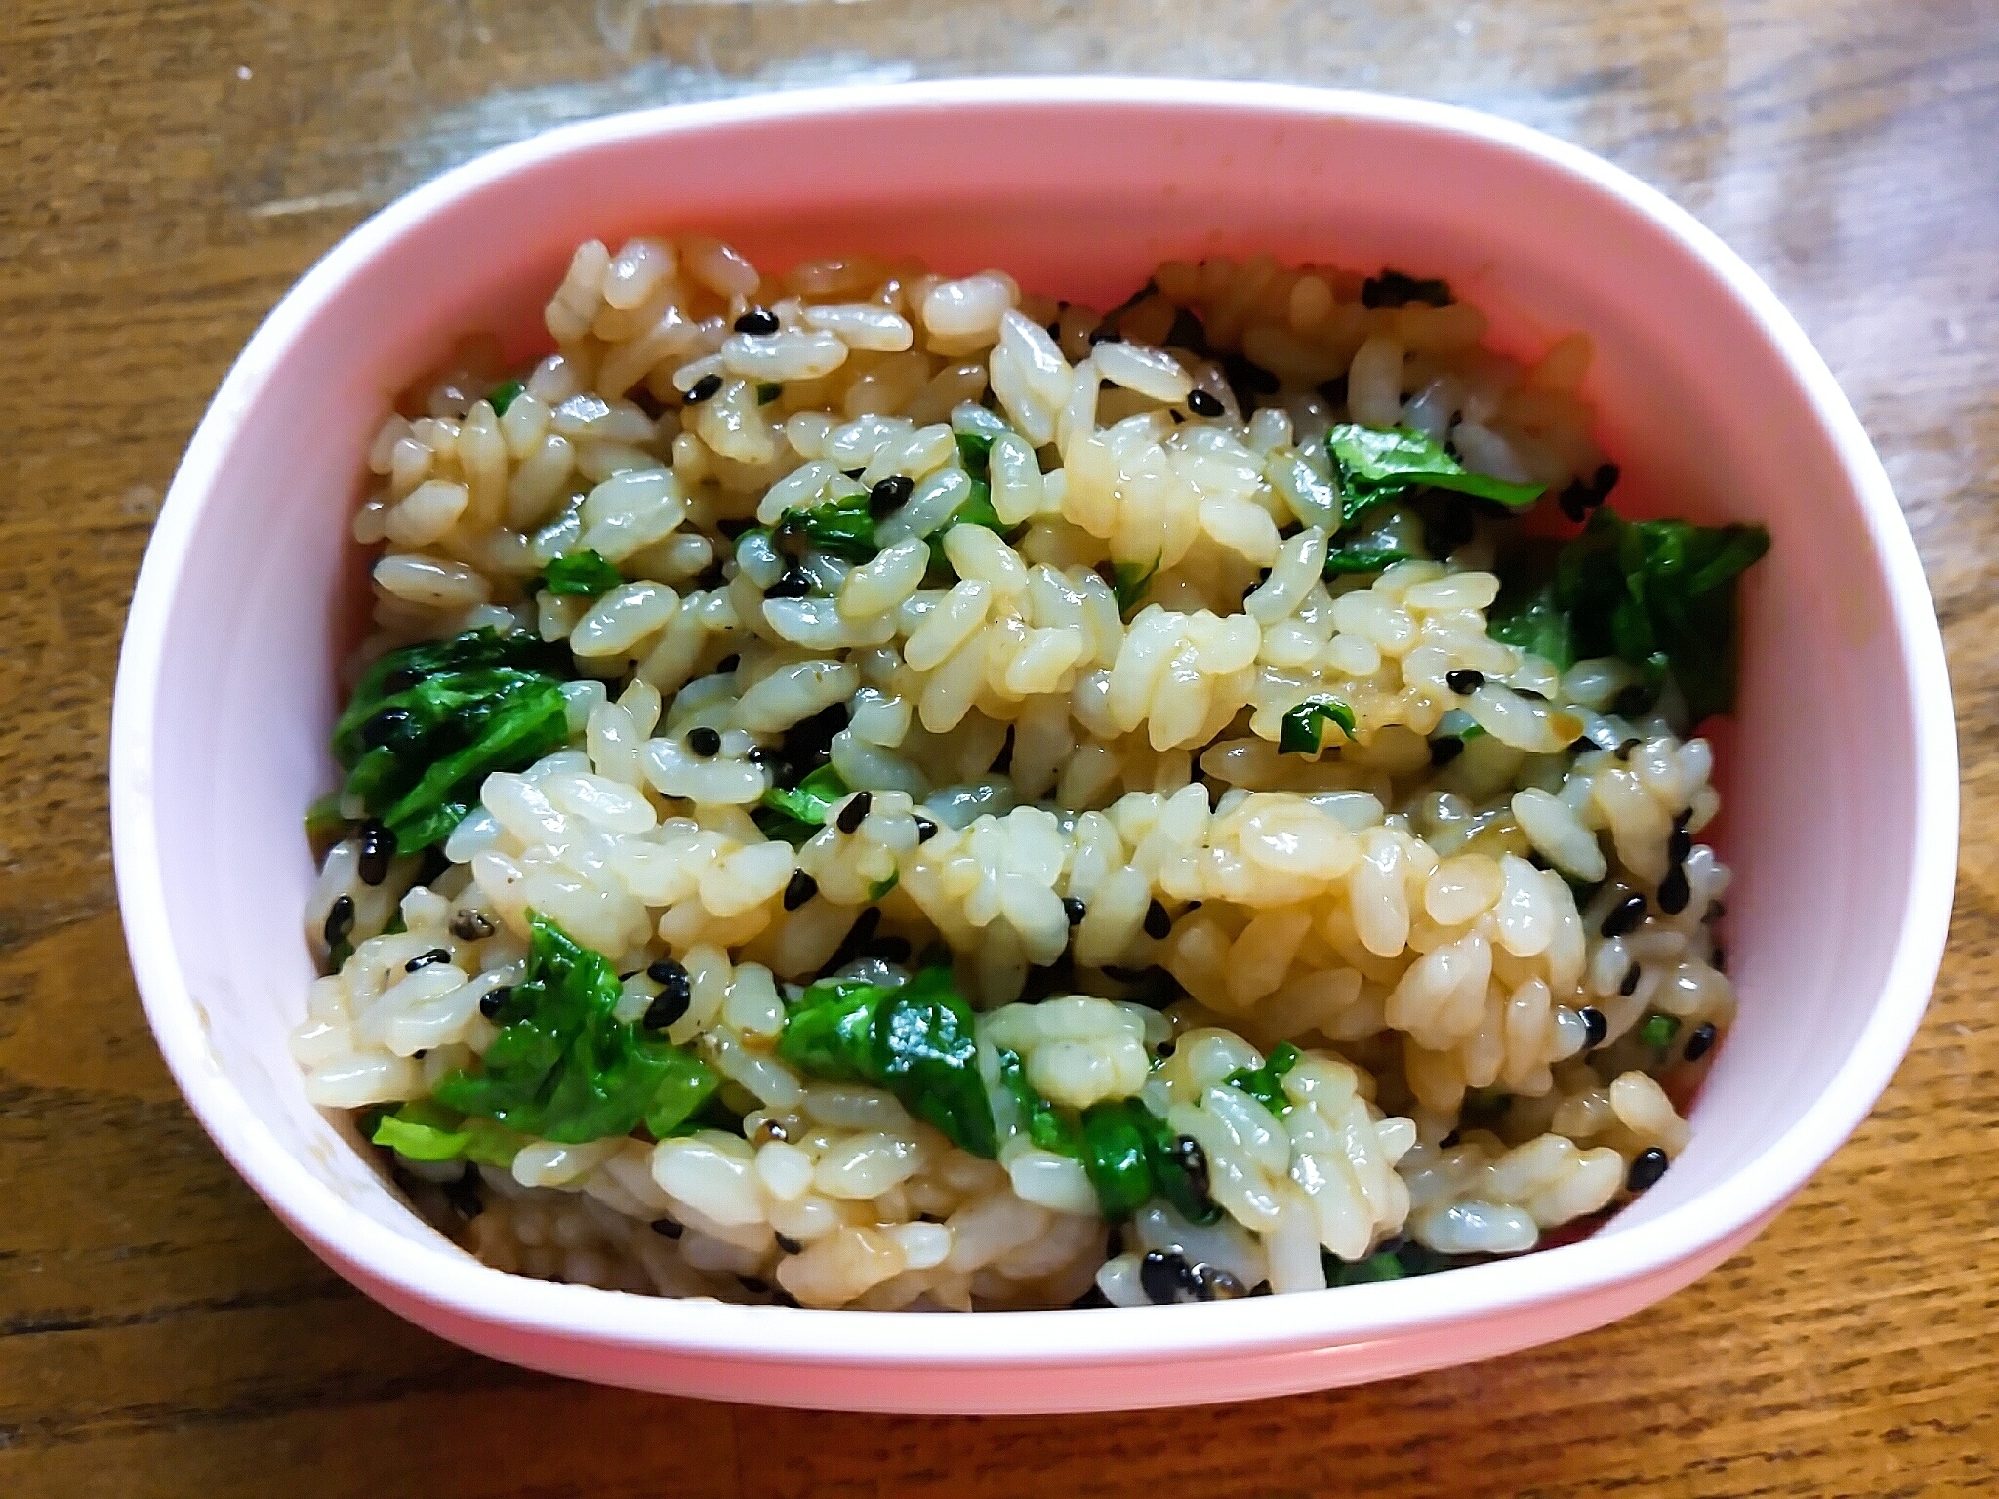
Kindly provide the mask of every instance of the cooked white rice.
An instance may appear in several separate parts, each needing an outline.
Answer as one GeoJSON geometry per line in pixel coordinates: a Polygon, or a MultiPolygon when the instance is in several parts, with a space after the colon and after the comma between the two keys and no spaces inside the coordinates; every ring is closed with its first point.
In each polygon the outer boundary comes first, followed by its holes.
{"type": "Polygon", "coordinates": [[[628,1291],[881,1309],[1005,1308],[1162,1299],[1160,1265],[1183,1295],[1320,1289],[1336,1269],[1410,1240],[1441,1256],[1520,1252],[1624,1199],[1641,1155],[1682,1150],[1693,1066],[1638,1043],[1647,1016],[1725,1027],[1735,1004],[1711,929],[1729,874],[1704,844],[1673,860],[1674,822],[1696,836],[1717,810],[1708,744],[1610,711],[1631,670],[1607,659],[1561,671],[1485,634],[1493,537],[1483,523],[1446,558],[1327,580],[1327,428],[1339,420],[1446,433],[1470,468],[1560,488],[1600,463],[1577,392],[1589,347],[1571,338],[1525,368],[1481,345],[1485,320],[1467,304],[1364,307],[1357,274],[1257,260],[1168,264],[1104,343],[1093,311],[1028,295],[999,270],[951,280],[910,264],[822,261],[773,279],[707,239],[583,245],[547,310],[555,346],[500,416],[484,395],[505,375],[471,351],[380,430],[354,538],[377,549],[375,629],[361,655],[488,625],[568,642],[584,679],[569,686],[571,742],[519,774],[493,773],[430,880],[406,857],[369,885],[354,837],[329,851],[306,920],[322,961],[329,913],[350,901],[352,957],[313,986],[293,1045],[315,1104],[350,1111],[419,1097],[494,1041],[480,998],[520,978],[530,910],[612,959],[636,1017],[657,988],[642,970],[668,956],[688,973],[691,1003],[669,1032],[720,1074],[743,1130],[527,1146],[504,1168],[405,1162],[405,1184],[436,1221],[490,1266],[628,1291]],[[1032,1144],[1004,1087],[992,1086],[999,1158],[967,1154],[881,1089],[804,1077],[775,1053],[788,999],[837,957],[873,973],[941,939],[974,1006],[987,1082],[1010,1047],[1043,1097],[1071,1109],[1132,1095],[1200,1148],[1220,1222],[1197,1228],[1160,1200],[1110,1226],[1080,1162],[1032,1144]],[[844,708],[830,763],[871,804],[850,833],[829,824],[796,850],[751,821],[787,730],[844,708]],[[869,563],[787,556],[744,527],[903,476],[909,486],[869,563]],[[956,433],[991,436],[991,503],[1006,531],[956,524],[940,540],[955,580],[936,587],[929,540],[970,490],[956,433]],[[1318,695],[1350,705],[1357,728],[1320,756],[1277,752],[1285,711],[1318,695]],[[596,598],[527,591],[550,560],[585,547],[627,579],[596,598]],[[1225,1079],[1288,1040],[1301,1048],[1280,1115],[1225,1079]],[[1216,350],[1243,357],[1282,383],[1246,420],[1216,350]],[[1428,740],[1455,709],[1484,731],[1438,766],[1428,740]],[[1210,354],[1163,348],[1180,308],[1199,314],[1210,354]],[[1126,618],[1108,578],[1157,568],[1126,618]],[[1659,883],[1681,868],[1690,894],[1675,915],[1660,910],[1659,883]],[[806,597],[765,596],[794,567],[813,574],[806,597]],[[873,949],[841,951],[869,907],[873,949]],[[717,754],[689,750],[693,728],[717,730],[717,754]],[[773,331],[731,331],[760,306],[773,331]],[[787,910],[798,870],[817,893],[787,910]]]}

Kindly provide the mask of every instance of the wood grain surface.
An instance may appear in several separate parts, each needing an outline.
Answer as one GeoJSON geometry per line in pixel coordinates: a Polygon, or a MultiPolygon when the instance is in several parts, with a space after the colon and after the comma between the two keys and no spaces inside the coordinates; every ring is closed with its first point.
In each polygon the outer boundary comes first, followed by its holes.
{"type": "Polygon", "coordinates": [[[480,1496],[1051,1495],[1932,1495],[1999,1493],[1999,1177],[1991,1162],[1999,1084],[1999,590],[1999,398],[1999,9],[1989,0],[1265,0],[1015,0],[682,4],[645,0],[0,0],[0,346],[12,375],[0,423],[0,1127],[0,1495],[480,1496]],[[1081,70],[1271,77],[1381,88],[1478,104],[1591,146],[1669,191],[1737,246],[1798,313],[1853,398],[1902,495],[1936,594],[1956,687],[1967,796],[1954,939],[1926,1025],[1875,1116],[1753,1248],[1668,1302],[1616,1326],[1520,1357],[1366,1388],[1233,1407],[1065,1419],[899,1419],[751,1410],[598,1390],[483,1361],[406,1326],[337,1282],[260,1206],[186,1113],[147,1033],[123,954],[107,849],[105,735],[122,616],[151,522],[182,447],[234,352],[299,272],[374,206],[459,158],[551,123],[639,104],[843,79],[1081,70]]]}

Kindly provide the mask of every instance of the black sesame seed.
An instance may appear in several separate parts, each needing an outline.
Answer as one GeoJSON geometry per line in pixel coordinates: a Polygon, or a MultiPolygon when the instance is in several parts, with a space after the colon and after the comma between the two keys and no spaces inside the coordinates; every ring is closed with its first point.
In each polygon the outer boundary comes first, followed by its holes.
{"type": "Polygon", "coordinates": [[[765,590],[765,597],[775,599],[805,597],[811,593],[816,580],[810,571],[801,567],[792,567],[783,573],[778,580],[765,590]]]}
{"type": "Polygon", "coordinates": [[[1465,746],[1463,740],[1455,736],[1447,735],[1430,741],[1429,747],[1430,759],[1433,766],[1447,765],[1458,757],[1464,750],[1465,746]]]}
{"type": "Polygon", "coordinates": [[[395,840],[379,819],[370,819],[360,828],[358,871],[363,882],[372,887],[382,884],[388,873],[390,860],[395,850],[395,840]]]}
{"type": "Polygon", "coordinates": [[[698,381],[686,392],[685,404],[694,405],[702,403],[713,397],[721,388],[723,382],[720,375],[711,373],[698,381]]]}
{"type": "Polygon", "coordinates": [[[1220,400],[1211,393],[1203,389],[1195,388],[1187,396],[1187,406],[1193,414],[1207,418],[1221,417],[1226,409],[1220,400]]]}
{"type": "Polygon", "coordinates": [[[1068,896],[1063,898],[1063,906],[1069,925],[1073,927],[1081,923],[1087,914],[1087,909],[1084,901],[1078,897],[1068,896]]]}
{"type": "Polygon", "coordinates": [[[1172,1304],[1182,1299],[1182,1290],[1191,1290],[1192,1266],[1182,1254],[1154,1250],[1147,1252],[1140,1264],[1140,1283],[1150,1301],[1162,1305],[1172,1304]]]}
{"type": "Polygon", "coordinates": [[[350,895],[342,894],[333,902],[324,922],[322,932],[326,945],[331,948],[345,941],[351,932],[355,918],[355,905],[350,895]]]}
{"type": "Polygon", "coordinates": [[[722,738],[719,731],[709,726],[698,726],[688,731],[686,738],[687,747],[694,754],[703,758],[711,758],[720,752],[722,745],[722,738]]]}
{"type": "Polygon", "coordinates": [[[1642,974],[1641,964],[1633,961],[1629,966],[1619,986],[1619,994],[1624,997],[1630,997],[1638,987],[1642,974]]]}
{"type": "Polygon", "coordinates": [[[642,1026],[649,1031],[665,1030],[678,1021],[687,1011],[690,1001],[690,993],[686,987],[670,987],[664,989],[651,1001],[642,1018],[642,1026]]]}
{"type": "Polygon", "coordinates": [[[656,960],[644,970],[651,981],[660,985],[679,988],[687,986],[690,981],[684,966],[674,959],[669,957],[656,960]]]}
{"type": "Polygon", "coordinates": [[[839,832],[850,835],[857,832],[871,811],[872,799],[871,792],[863,790],[854,794],[842,807],[836,818],[835,825],[839,832]]]}
{"type": "Polygon", "coordinates": [[[777,332],[780,326],[778,318],[770,310],[760,307],[753,307],[735,320],[732,326],[734,332],[751,335],[765,335],[777,332]]]}
{"type": "Polygon", "coordinates": [[[1170,917],[1161,903],[1155,899],[1150,902],[1143,921],[1143,927],[1146,934],[1155,939],[1163,939],[1170,933],[1172,923],[1170,917]]]}
{"type": "Polygon", "coordinates": [[[1676,829],[1669,834],[1667,849],[1669,863],[1676,866],[1682,864],[1690,855],[1692,847],[1692,836],[1683,826],[1676,829]]]}
{"type": "Polygon", "coordinates": [[[1603,1011],[1594,1006],[1586,1006],[1580,1012],[1586,1028],[1585,1039],[1585,1049],[1593,1049],[1603,1044],[1608,1035],[1608,1020],[1603,1011]]]}
{"type": "Polygon", "coordinates": [[[447,949],[435,948],[426,951],[410,959],[405,965],[406,972],[414,973],[422,968],[436,964],[450,962],[451,954],[447,949]]]}
{"type": "Polygon", "coordinates": [[[449,925],[452,935],[466,941],[478,941],[493,935],[495,928],[490,918],[476,908],[461,908],[454,913],[449,925]]]}
{"type": "Polygon", "coordinates": [[[1711,1022],[1702,1022],[1690,1034],[1683,1050],[1684,1059],[1690,1063],[1700,1060],[1712,1048],[1717,1036],[1717,1027],[1711,1022]]]}
{"type": "Polygon", "coordinates": [[[414,1060],[422,1060],[428,1056],[429,1052],[429,1048],[417,1048],[411,1055],[414,1060]]]}
{"type": "Polygon", "coordinates": [[[1652,1187],[1663,1177],[1670,1163],[1666,1153],[1658,1147],[1652,1147],[1639,1154],[1632,1162],[1627,1175],[1627,1189],[1633,1193],[1641,1193],[1652,1187]]]}
{"type": "Polygon", "coordinates": [[[879,519],[908,501],[913,491],[913,481],[906,475],[892,475],[877,482],[869,492],[869,507],[871,515],[879,519]]]}
{"type": "Polygon", "coordinates": [[[1657,900],[1660,910],[1668,916],[1677,915],[1685,910],[1690,900],[1690,885],[1684,866],[1676,863],[1668,872],[1658,887],[1657,900]]]}
{"type": "Polygon", "coordinates": [[[1446,673],[1446,684],[1453,693],[1459,695],[1467,695],[1476,691],[1484,685],[1485,678],[1482,672],[1474,669],[1454,669],[1446,673]]]}
{"type": "Polygon", "coordinates": [[[815,879],[805,871],[801,869],[794,872],[784,892],[783,907],[786,911],[795,911],[808,902],[818,893],[818,885],[815,879]]]}
{"type": "Polygon", "coordinates": [[[360,731],[360,737],[364,746],[371,749],[386,746],[411,720],[411,714],[407,709],[391,707],[378,712],[364,722],[360,731]]]}
{"type": "Polygon", "coordinates": [[[1646,912],[1646,901],[1642,894],[1632,893],[1619,902],[1603,919],[1600,930],[1604,938],[1615,938],[1625,936],[1636,930],[1643,920],[1646,912]]]}
{"type": "Polygon", "coordinates": [[[497,1018],[511,997],[511,988],[502,986],[487,993],[480,998],[479,1007],[481,1014],[489,1020],[497,1018]]]}
{"type": "Polygon", "coordinates": [[[914,820],[919,844],[927,841],[936,835],[939,830],[938,825],[930,819],[921,815],[915,815],[914,820]]]}

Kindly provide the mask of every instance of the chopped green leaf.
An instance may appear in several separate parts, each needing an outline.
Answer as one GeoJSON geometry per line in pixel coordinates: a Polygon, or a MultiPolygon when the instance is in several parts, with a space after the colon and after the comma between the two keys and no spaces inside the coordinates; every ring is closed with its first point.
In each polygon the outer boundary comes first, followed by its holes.
{"type": "Polygon", "coordinates": [[[1656,690],[1669,674],[1679,687],[1694,723],[1732,706],[1736,674],[1736,579],[1769,549],[1768,531],[1759,526],[1702,527],[1680,520],[1626,521],[1606,507],[1595,510],[1585,530],[1554,554],[1552,576],[1542,579],[1531,570],[1534,561],[1547,565],[1546,553],[1529,555],[1529,571],[1514,578],[1493,609],[1488,629],[1495,637],[1537,653],[1564,669],[1576,660],[1614,655],[1645,672],[1648,686],[1656,690]]]}
{"type": "Polygon", "coordinates": [[[1342,1286],[1393,1281],[1404,1278],[1406,1273],[1395,1250],[1384,1250],[1356,1262],[1343,1261],[1329,1251],[1322,1251],[1321,1256],[1328,1286],[1342,1286]]]}
{"type": "Polygon", "coordinates": [[[1351,547],[1329,549],[1324,568],[1326,576],[1346,574],[1362,574],[1379,572],[1399,562],[1410,560],[1414,554],[1402,550],[1351,547]]]}
{"type": "Polygon", "coordinates": [[[705,1064],[659,1035],[614,1017],[623,988],[609,959],[577,943],[545,916],[531,912],[527,979],[511,988],[498,1016],[500,1031],[475,1070],[458,1070],[439,1080],[432,1092],[437,1102],[466,1115],[495,1120],[509,1129],[560,1143],[577,1143],[629,1133],[642,1122],[657,1136],[667,1135],[689,1118],[716,1088],[718,1080],[705,1064]]]}
{"type": "Polygon", "coordinates": [[[768,404],[778,399],[782,395],[783,387],[781,383],[767,382],[760,382],[756,387],[756,398],[759,405],[768,404]]]}
{"type": "Polygon", "coordinates": [[[790,1009],[778,1046],[779,1055],[809,1074],[833,1080],[866,1082],[887,1088],[917,1117],[928,1121],[966,1151],[991,1159],[998,1146],[991,1106],[978,1071],[972,1012],[955,990],[950,969],[933,966],[899,988],[837,980],[814,983],[790,1009]]]}
{"type": "MultiPolygon", "coordinates": [[[[990,486],[984,478],[973,478],[969,494],[948,519],[928,536],[933,566],[949,569],[949,560],[944,548],[944,538],[951,529],[964,524],[978,525],[1003,536],[1006,531],[992,504],[990,486]]],[[[959,434],[959,442],[965,442],[968,434],[959,434]]]]}
{"type": "Polygon", "coordinates": [[[621,585],[625,580],[618,568],[593,549],[582,549],[558,557],[549,563],[544,572],[541,586],[547,592],[558,595],[598,596],[621,585]]]}
{"type": "Polygon", "coordinates": [[[1096,1104],[1084,1112],[1081,1123],[1082,1161],[1104,1217],[1114,1220],[1127,1217],[1156,1195],[1156,1183],[1148,1160],[1146,1132],[1135,1115],[1148,1112],[1134,1098],[1096,1104]]]}
{"type": "Polygon", "coordinates": [[[990,465],[990,455],[994,440],[993,436],[987,433],[957,432],[955,438],[962,465],[969,476],[982,481],[988,478],[990,465]]]}
{"type": "Polygon", "coordinates": [[[867,492],[863,493],[801,509],[791,509],[784,512],[774,533],[774,539],[780,542],[788,535],[798,536],[821,551],[854,562],[865,562],[873,558],[879,549],[874,542],[875,520],[870,511],[867,492]]]}
{"type": "Polygon", "coordinates": [[[1679,1019],[1669,1014],[1655,1012],[1648,1017],[1640,1029],[1640,1041],[1647,1047],[1662,1050],[1671,1045],[1681,1026],[1679,1019]]]}
{"type": "Polygon", "coordinates": [[[470,1160],[505,1168],[528,1139],[489,1119],[467,1117],[427,1099],[406,1102],[377,1118],[367,1133],[371,1142],[390,1149],[406,1159],[419,1161],[470,1160]]]}
{"type": "Polygon", "coordinates": [[[1292,1107],[1282,1088],[1282,1080],[1296,1065],[1303,1055],[1293,1043],[1283,1042],[1271,1051],[1262,1066],[1254,1069],[1240,1069],[1228,1075],[1224,1082],[1251,1095],[1273,1113],[1281,1116],[1292,1107]]]}
{"type": "Polygon", "coordinates": [[[1349,740],[1353,737],[1357,721],[1352,709],[1335,698],[1321,696],[1308,699],[1287,711],[1280,720],[1279,753],[1318,753],[1322,747],[1324,724],[1329,719],[1338,725],[1349,740]]]}
{"type": "Polygon", "coordinates": [[[1015,1102],[1032,1143],[1041,1149],[1072,1158],[1080,1158],[1084,1147],[1080,1126],[1068,1112],[1057,1108],[1042,1097],[1027,1078],[1023,1061],[1017,1052],[1009,1048],[999,1048],[997,1052],[1001,1082],[1015,1102]]]}
{"type": "Polygon", "coordinates": [[[553,664],[554,649],[524,631],[506,636],[484,629],[387,653],[366,673],[334,731],[333,752],[350,773],[342,792],[388,826],[400,854],[414,853],[445,839],[465,815],[486,775],[495,770],[521,770],[568,741],[567,707],[559,679],[544,668],[553,664]]]}
{"type": "Polygon", "coordinates": [[[1126,615],[1141,601],[1158,569],[1161,558],[1156,556],[1149,564],[1117,563],[1113,565],[1114,591],[1121,616],[1126,615]]]}
{"type": "Polygon", "coordinates": [[[509,380],[496,387],[488,393],[486,398],[497,416],[504,416],[508,408],[526,389],[525,382],[518,380],[509,380]]]}
{"type": "Polygon", "coordinates": [[[1434,438],[1409,428],[1379,429],[1344,423],[1329,430],[1326,441],[1343,498],[1343,517],[1351,523],[1365,507],[1423,488],[1446,489],[1490,500],[1515,510],[1531,505],[1544,492],[1545,486],[1512,483],[1467,470],[1434,438]]]}
{"type": "Polygon", "coordinates": [[[899,868],[884,878],[870,883],[867,894],[867,899],[870,904],[878,902],[897,887],[899,880],[899,868]]]}
{"type": "Polygon", "coordinates": [[[825,825],[830,809],[851,791],[834,767],[827,764],[805,776],[795,788],[772,787],[764,792],[753,819],[766,836],[800,844],[825,825]]]}

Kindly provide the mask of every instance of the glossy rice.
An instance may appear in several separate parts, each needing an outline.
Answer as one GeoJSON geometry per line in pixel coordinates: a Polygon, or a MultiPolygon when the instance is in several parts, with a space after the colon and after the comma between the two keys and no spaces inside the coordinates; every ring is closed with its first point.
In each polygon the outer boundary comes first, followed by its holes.
{"type": "Polygon", "coordinates": [[[521,976],[530,910],[612,959],[636,1022],[658,990],[643,970],[669,956],[687,971],[690,1002],[667,1032],[715,1070],[741,1127],[523,1147],[508,1166],[399,1162],[412,1199],[472,1254],[499,1269],[635,1292],[874,1309],[998,1309],[1311,1290],[1403,1243],[1444,1258],[1523,1252],[1627,1199],[1642,1155],[1681,1152],[1695,1067],[1638,1035],[1649,1016],[1671,1016],[1680,1041],[1734,1013],[1713,926],[1730,875],[1698,835],[1718,810],[1710,745],[1617,707],[1634,671],[1608,658],[1562,670],[1486,634],[1497,522],[1485,519],[1379,574],[1328,577],[1327,428],[1347,420],[1445,435],[1469,469],[1560,491],[1602,464],[1578,390],[1589,344],[1566,339],[1527,365],[1491,351],[1472,305],[1373,305],[1359,274],[1258,260],[1163,264],[1106,341],[1095,310],[1027,294],[1002,270],[949,279],[916,266],[841,259],[770,275],[709,239],[581,247],[546,311],[553,345],[500,415],[488,395],[510,372],[475,344],[386,421],[366,458],[373,485],[352,532],[374,554],[375,626],[359,657],[487,625],[569,644],[568,745],[519,772],[493,773],[437,858],[396,857],[372,885],[355,836],[328,850],[305,924],[323,965],[330,917],[352,910],[344,966],[313,983],[293,1047],[316,1105],[358,1111],[419,1097],[494,1041],[481,999],[521,976]],[[996,1160],[961,1150],[882,1088],[805,1076],[776,1052],[790,1000],[833,965],[878,977],[941,941],[971,1002],[1000,1141],[996,1160]],[[1159,1199],[1110,1225],[1080,1161],[1033,1144],[997,1069],[1005,1047],[1043,1098],[1071,1110],[1132,1096],[1199,1147],[1219,1221],[1196,1227],[1159,1199]],[[793,847],[751,820],[773,777],[763,751],[831,711],[830,765],[867,805],[793,847]],[[759,528],[900,476],[908,486],[866,562],[783,554],[759,528]],[[1351,737],[1327,723],[1322,754],[1279,752],[1286,712],[1323,695],[1352,709],[1351,737]],[[535,590],[554,558],[589,548],[625,579],[594,598],[535,590]],[[959,435],[989,439],[990,502],[1001,526],[944,525],[972,489],[959,435]],[[1301,1049],[1276,1109],[1228,1080],[1287,1041],[1301,1049]],[[1180,312],[1199,317],[1201,348],[1174,343],[1180,312]],[[772,332],[733,331],[753,307],[772,313],[772,332]],[[1658,898],[1669,873],[1687,886],[1671,913],[1658,898]],[[775,586],[796,567],[812,575],[802,597],[775,586]]]}

